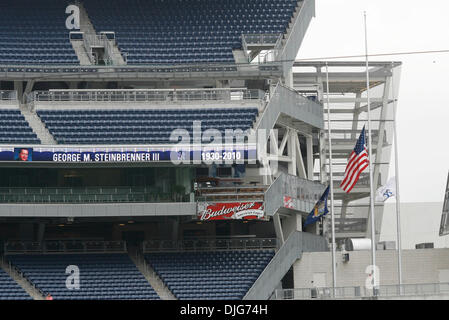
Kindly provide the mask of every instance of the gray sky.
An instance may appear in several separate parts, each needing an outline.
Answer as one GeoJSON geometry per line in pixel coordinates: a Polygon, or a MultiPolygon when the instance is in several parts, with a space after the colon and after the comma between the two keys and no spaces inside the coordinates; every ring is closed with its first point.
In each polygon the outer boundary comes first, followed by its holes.
{"type": "MultiPolygon", "coordinates": [[[[400,52],[439,50],[449,50],[449,17],[449,1],[441,0],[418,1],[414,0],[316,0],[316,17],[312,20],[298,55],[297,59],[353,55],[363,55],[365,52],[363,12],[367,11],[368,49],[370,54],[400,52]]],[[[400,192],[402,202],[443,202],[449,166],[449,82],[449,53],[428,54],[376,57],[372,60],[394,60],[403,62],[399,92],[397,121],[398,129],[400,192]]]]}

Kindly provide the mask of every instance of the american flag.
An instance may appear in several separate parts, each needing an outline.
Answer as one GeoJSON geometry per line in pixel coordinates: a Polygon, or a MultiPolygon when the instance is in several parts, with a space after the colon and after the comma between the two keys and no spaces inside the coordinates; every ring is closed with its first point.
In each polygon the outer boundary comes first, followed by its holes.
{"type": "Polygon", "coordinates": [[[365,142],[365,127],[363,127],[362,131],[358,139],[354,149],[351,153],[348,162],[345,172],[343,180],[340,186],[346,193],[350,193],[353,188],[357,182],[361,173],[369,166],[368,154],[365,142]]]}

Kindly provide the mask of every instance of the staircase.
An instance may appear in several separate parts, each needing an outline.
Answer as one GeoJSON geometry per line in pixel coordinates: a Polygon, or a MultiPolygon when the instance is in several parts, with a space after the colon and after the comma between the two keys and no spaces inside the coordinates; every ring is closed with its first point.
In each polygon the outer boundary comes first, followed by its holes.
{"type": "Polygon", "coordinates": [[[321,252],[328,251],[326,238],[309,233],[296,231],[291,233],[288,238],[255,282],[244,297],[243,300],[268,300],[283,278],[294,263],[301,258],[303,252],[321,252]]]}
{"type": "Polygon", "coordinates": [[[92,65],[92,63],[86,51],[84,44],[82,40],[73,40],[72,38],[71,43],[73,48],[77,56],[79,61],[80,61],[80,65],[92,65]]]}
{"type": "Polygon", "coordinates": [[[42,145],[54,145],[58,144],[57,142],[47,129],[44,124],[35,112],[30,111],[28,105],[23,105],[21,104],[19,108],[25,119],[40,140],[42,145]]]}
{"type": "MultiPolygon", "coordinates": [[[[105,38],[104,43],[105,47],[105,51],[109,50],[110,54],[110,58],[112,65],[126,65],[126,62],[122,54],[119,49],[115,40],[106,40],[105,38]]],[[[96,31],[88,15],[87,11],[82,3],[79,3],[78,6],[80,10],[80,31],[84,33],[84,35],[97,35],[96,31]]],[[[83,65],[83,62],[87,64],[94,64],[83,41],[76,40],[72,40],[72,44],[77,54],[81,64],[83,65]],[[86,60],[87,57],[88,63],[86,60]]]]}
{"type": "Polygon", "coordinates": [[[39,289],[38,289],[30,282],[16,269],[6,262],[3,258],[1,259],[0,260],[0,267],[21,287],[35,300],[45,300],[44,296],[39,289]]]}
{"type": "Polygon", "coordinates": [[[270,130],[274,128],[281,115],[285,117],[290,117],[298,126],[311,128],[311,130],[322,129],[324,128],[323,112],[323,106],[302,96],[292,89],[280,83],[278,83],[271,95],[270,100],[267,104],[263,112],[258,119],[255,126],[255,133],[259,130],[265,130],[265,141],[267,141],[270,133],[270,130]]]}
{"type": "Polygon", "coordinates": [[[162,300],[178,300],[173,294],[166,286],[151,266],[147,264],[142,254],[137,248],[133,247],[128,247],[129,256],[135,264],[138,269],[144,276],[158,295],[162,300]]]}

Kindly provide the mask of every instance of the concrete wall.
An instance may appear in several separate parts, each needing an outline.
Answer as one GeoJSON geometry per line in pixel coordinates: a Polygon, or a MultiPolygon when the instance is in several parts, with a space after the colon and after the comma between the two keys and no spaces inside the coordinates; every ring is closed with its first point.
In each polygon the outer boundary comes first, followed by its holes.
{"type": "MultiPolygon", "coordinates": [[[[403,284],[409,284],[430,283],[449,282],[449,249],[422,249],[420,250],[404,250],[402,253],[403,277],[403,284]]],[[[317,274],[324,274],[326,287],[332,287],[332,267],[331,252],[314,252],[310,253],[304,253],[301,259],[294,263],[294,288],[310,288],[312,279],[323,276],[317,274]]],[[[371,265],[371,251],[357,251],[349,252],[349,261],[344,263],[342,260],[342,252],[337,251],[336,257],[337,263],[337,287],[360,286],[365,287],[365,281],[368,275],[365,271],[367,266],[371,265]]],[[[397,250],[383,250],[381,251],[376,251],[376,263],[379,268],[380,285],[386,285],[397,284],[397,277],[398,273],[397,262],[397,250]]]]}

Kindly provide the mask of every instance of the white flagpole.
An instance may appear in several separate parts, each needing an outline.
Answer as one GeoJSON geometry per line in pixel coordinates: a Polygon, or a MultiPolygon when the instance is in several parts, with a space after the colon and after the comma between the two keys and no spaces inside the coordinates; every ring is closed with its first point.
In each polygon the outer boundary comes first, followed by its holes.
{"type": "Polygon", "coordinates": [[[377,296],[377,289],[376,285],[377,277],[376,271],[377,272],[375,248],[376,244],[375,223],[374,198],[373,184],[372,147],[371,119],[370,94],[369,90],[370,88],[369,73],[368,52],[367,29],[367,25],[366,12],[364,12],[365,38],[366,72],[367,103],[368,123],[368,139],[369,155],[368,153],[369,161],[369,169],[370,191],[370,201],[371,223],[371,242],[372,264],[373,296],[377,296]]]}
{"type": "Polygon", "coordinates": [[[332,239],[332,268],[333,290],[333,294],[335,299],[336,279],[336,253],[335,230],[335,219],[334,202],[333,179],[332,153],[332,143],[331,132],[330,113],[330,109],[329,86],[329,81],[328,64],[326,61],[326,78],[327,96],[328,130],[328,135],[329,157],[329,165],[330,167],[329,171],[330,175],[330,181],[331,207],[331,217],[332,239]]]}
{"type": "Polygon", "coordinates": [[[396,195],[395,193],[396,201],[397,227],[398,261],[398,277],[399,291],[402,295],[402,261],[401,230],[400,207],[399,177],[398,151],[397,130],[396,119],[397,105],[397,101],[394,90],[393,63],[392,64],[392,87],[393,105],[394,119],[393,124],[394,135],[395,171],[396,195]]]}

